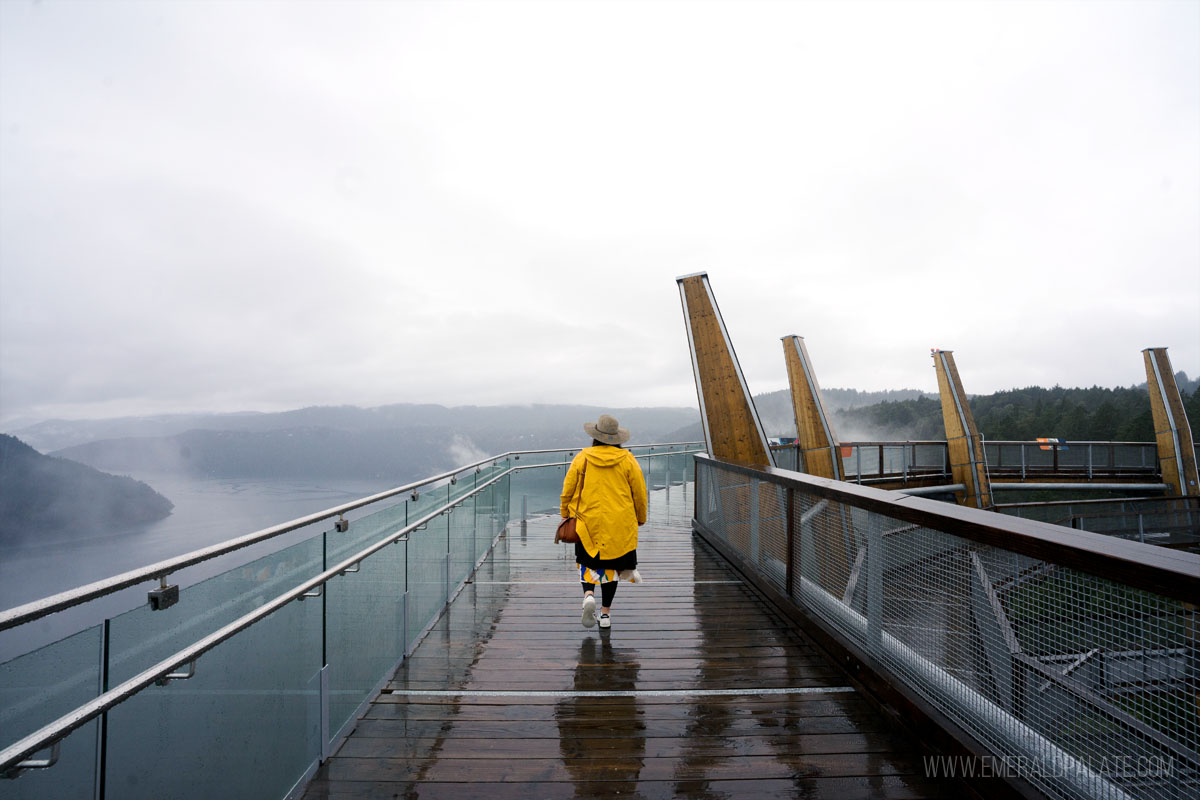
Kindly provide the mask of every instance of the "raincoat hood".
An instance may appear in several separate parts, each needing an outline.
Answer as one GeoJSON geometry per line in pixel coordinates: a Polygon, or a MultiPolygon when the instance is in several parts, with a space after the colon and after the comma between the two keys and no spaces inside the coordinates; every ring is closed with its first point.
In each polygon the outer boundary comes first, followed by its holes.
{"type": "Polygon", "coordinates": [[[590,466],[601,467],[612,467],[624,462],[629,455],[629,451],[617,447],[603,446],[595,446],[584,449],[582,453],[590,466]]]}

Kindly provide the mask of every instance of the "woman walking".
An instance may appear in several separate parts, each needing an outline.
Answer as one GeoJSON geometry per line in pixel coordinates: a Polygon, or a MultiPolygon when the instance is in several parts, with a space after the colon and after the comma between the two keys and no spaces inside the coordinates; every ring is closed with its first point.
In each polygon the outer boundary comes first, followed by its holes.
{"type": "Polygon", "coordinates": [[[631,437],[612,415],[602,414],[596,423],[584,423],[583,428],[593,439],[592,446],[584,449],[574,458],[565,477],[560,502],[560,513],[564,519],[574,510],[579,541],[574,544],[578,572],[584,593],[581,621],[586,629],[596,625],[594,586],[600,583],[602,605],[598,623],[602,629],[611,627],[610,611],[620,577],[635,583],[641,579],[636,570],[638,529],[647,520],[647,495],[644,477],[636,458],[620,446],[631,437]]]}

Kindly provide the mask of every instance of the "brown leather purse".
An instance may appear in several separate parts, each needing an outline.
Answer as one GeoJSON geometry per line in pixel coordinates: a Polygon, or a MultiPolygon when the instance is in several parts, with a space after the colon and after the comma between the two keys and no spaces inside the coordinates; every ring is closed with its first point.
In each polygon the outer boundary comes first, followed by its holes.
{"type": "Polygon", "coordinates": [[[586,478],[586,471],[587,463],[585,459],[583,470],[582,469],[581,474],[578,499],[576,503],[575,515],[566,518],[557,526],[555,537],[555,543],[567,543],[572,544],[579,541],[579,537],[576,529],[576,525],[578,510],[582,497],[583,485],[586,478]]]}

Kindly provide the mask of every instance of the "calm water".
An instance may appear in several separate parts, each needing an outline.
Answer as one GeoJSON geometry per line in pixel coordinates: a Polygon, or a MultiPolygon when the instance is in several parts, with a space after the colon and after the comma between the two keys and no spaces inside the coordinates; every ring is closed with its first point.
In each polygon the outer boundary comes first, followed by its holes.
{"type": "MultiPolygon", "coordinates": [[[[136,475],[176,504],[171,516],[153,524],[71,539],[6,548],[0,555],[0,609],[5,609],[268,527],[390,488],[392,484],[365,481],[316,483],[296,481],[239,480],[189,480],[174,476],[136,475]]],[[[0,634],[0,663],[30,649],[58,639],[146,602],[146,591],[155,584],[148,583],[0,634]]],[[[331,527],[329,521],[275,539],[179,573],[171,581],[187,586],[331,527]]]]}

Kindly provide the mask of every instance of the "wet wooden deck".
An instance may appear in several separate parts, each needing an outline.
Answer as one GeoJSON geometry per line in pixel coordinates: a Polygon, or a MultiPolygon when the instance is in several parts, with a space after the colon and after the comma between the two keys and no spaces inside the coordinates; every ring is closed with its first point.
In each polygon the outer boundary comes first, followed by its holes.
{"type": "Polygon", "coordinates": [[[960,797],[962,785],[926,779],[918,746],[884,719],[817,647],[747,588],[719,557],[690,534],[691,494],[675,487],[669,500],[662,491],[651,494],[651,520],[640,536],[639,559],[646,583],[619,587],[609,631],[580,625],[581,589],[570,577],[574,564],[570,548],[552,543],[554,519],[512,526],[477,575],[397,673],[335,756],[323,765],[303,796],[309,800],[364,798],[641,798],[960,797]]]}

